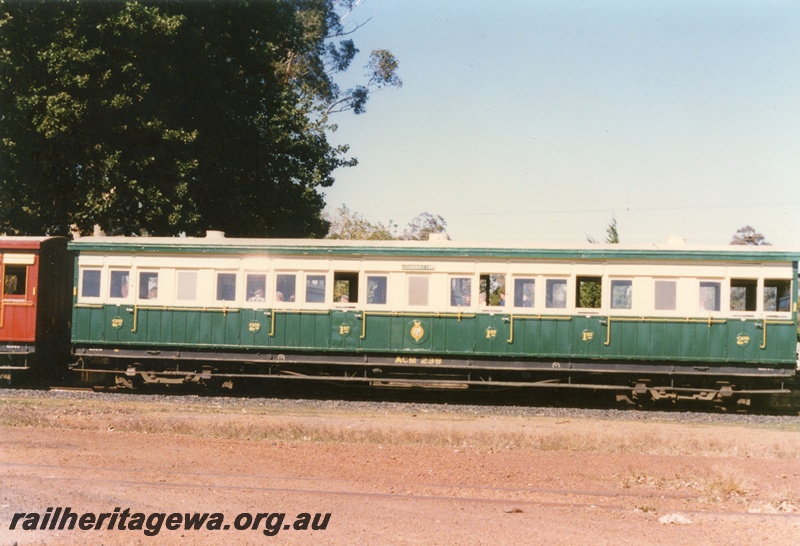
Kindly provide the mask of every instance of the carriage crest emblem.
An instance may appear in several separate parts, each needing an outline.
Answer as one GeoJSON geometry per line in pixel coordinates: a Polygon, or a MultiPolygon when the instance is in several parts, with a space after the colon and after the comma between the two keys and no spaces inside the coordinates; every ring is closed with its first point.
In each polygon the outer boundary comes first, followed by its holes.
{"type": "Polygon", "coordinates": [[[415,320],[410,330],[410,334],[413,339],[418,342],[422,339],[425,334],[425,331],[420,322],[415,320]]]}

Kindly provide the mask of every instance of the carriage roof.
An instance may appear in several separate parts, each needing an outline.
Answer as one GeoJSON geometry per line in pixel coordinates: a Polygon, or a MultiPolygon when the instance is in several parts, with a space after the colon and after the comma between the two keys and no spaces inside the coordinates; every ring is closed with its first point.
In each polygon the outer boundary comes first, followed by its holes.
{"type": "Polygon", "coordinates": [[[469,243],[444,240],[430,241],[384,241],[313,239],[275,239],[227,238],[223,236],[193,237],[103,237],[83,237],[70,243],[70,248],[78,251],[136,253],[254,254],[328,256],[446,258],[534,259],[609,260],[654,260],[794,262],[800,260],[800,247],[786,247],[734,245],[699,246],[680,243],[627,245],[616,244],[545,245],[469,243]]]}

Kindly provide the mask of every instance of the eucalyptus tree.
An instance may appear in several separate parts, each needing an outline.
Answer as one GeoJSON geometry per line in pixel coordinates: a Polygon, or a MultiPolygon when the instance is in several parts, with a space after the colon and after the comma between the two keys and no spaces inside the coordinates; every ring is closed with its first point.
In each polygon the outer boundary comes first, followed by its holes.
{"type": "Polygon", "coordinates": [[[345,147],[328,142],[333,111],[364,112],[370,92],[382,87],[401,85],[394,56],[384,49],[372,52],[365,84],[342,90],[334,79],[349,68],[358,51],[349,35],[358,27],[345,27],[343,15],[356,6],[355,0],[232,0],[224,2],[169,1],[59,2],[44,0],[0,0],[0,232],[66,234],[73,230],[86,233],[96,224],[109,232],[124,234],[199,234],[208,229],[221,229],[235,236],[324,236],[329,228],[321,213],[325,203],[320,190],[333,184],[335,169],[357,164],[345,147]]]}

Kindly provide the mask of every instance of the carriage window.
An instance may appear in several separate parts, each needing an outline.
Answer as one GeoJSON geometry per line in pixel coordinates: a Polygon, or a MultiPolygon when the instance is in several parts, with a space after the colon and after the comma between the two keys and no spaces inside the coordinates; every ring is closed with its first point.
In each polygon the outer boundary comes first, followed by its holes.
{"type": "Polygon", "coordinates": [[[730,292],[730,309],[733,311],[756,311],[757,293],[757,280],[753,279],[731,279],[730,292]]]}
{"type": "Polygon", "coordinates": [[[236,273],[217,273],[216,301],[234,301],[236,298],[236,273]]]}
{"type": "Polygon", "coordinates": [[[482,305],[497,306],[504,306],[506,294],[505,283],[505,275],[497,274],[486,274],[480,276],[479,297],[479,302],[482,305]]]}
{"type": "Polygon", "coordinates": [[[305,301],[311,303],[318,303],[325,302],[325,297],[326,277],[323,275],[308,275],[306,278],[306,297],[305,301]]]}
{"type": "Polygon", "coordinates": [[[515,279],[514,288],[514,303],[515,307],[534,307],[535,279],[515,279]]]}
{"type": "Polygon", "coordinates": [[[429,278],[426,276],[408,276],[408,304],[411,306],[428,306],[429,278]]]}
{"type": "Polygon", "coordinates": [[[547,308],[566,308],[567,300],[567,279],[546,279],[546,301],[545,303],[547,308]]]}
{"type": "Polygon", "coordinates": [[[100,297],[100,286],[101,270],[83,270],[81,289],[81,297],[100,297]]]}
{"type": "Polygon", "coordinates": [[[383,276],[367,276],[367,304],[386,304],[387,300],[387,277],[383,276]]]}
{"type": "Polygon", "coordinates": [[[471,278],[451,278],[450,282],[451,286],[451,306],[462,306],[467,307],[471,306],[471,278]]]}
{"type": "Polygon", "coordinates": [[[158,299],[158,273],[153,273],[143,272],[139,274],[139,299],[158,299]]]}
{"type": "MultiPolygon", "coordinates": [[[[27,266],[7,265],[5,267],[3,282],[3,291],[5,295],[24,295],[26,291],[27,277],[27,266]]],[[[99,277],[98,278],[98,296],[99,294],[99,277]]],[[[99,276],[99,271],[97,271],[98,275],[99,276]]]]}
{"type": "Polygon", "coordinates": [[[764,311],[788,312],[791,308],[791,280],[764,280],[764,311]]]}
{"type": "Polygon", "coordinates": [[[675,281],[657,281],[655,283],[655,299],[654,304],[655,310],[675,310],[677,301],[676,292],[677,285],[675,281]]]}
{"type": "Polygon", "coordinates": [[[295,302],[296,284],[296,278],[294,274],[280,274],[276,276],[276,283],[275,302],[295,302]]]}
{"type": "Polygon", "coordinates": [[[358,301],[358,280],[359,274],[356,272],[334,272],[334,302],[355,303],[358,301]]]}
{"type": "Polygon", "coordinates": [[[177,285],[176,289],[177,299],[181,301],[193,301],[197,299],[197,271],[178,271],[177,276],[177,285]]]}
{"type": "Polygon", "coordinates": [[[611,280],[611,309],[632,309],[632,280],[611,280]]]}
{"type": "Polygon", "coordinates": [[[266,274],[249,274],[246,278],[246,286],[247,302],[265,302],[266,284],[266,274]]]}
{"type": "Polygon", "coordinates": [[[576,300],[578,308],[589,308],[596,309],[601,307],[602,281],[602,277],[586,277],[578,276],[576,284],[576,300]]]}
{"type": "Polygon", "coordinates": [[[717,282],[699,282],[699,310],[704,311],[720,311],[721,283],[717,282]]]}
{"type": "Polygon", "coordinates": [[[125,270],[121,271],[110,271],[110,289],[109,294],[110,298],[122,299],[128,297],[130,288],[130,278],[129,271],[125,270]]]}

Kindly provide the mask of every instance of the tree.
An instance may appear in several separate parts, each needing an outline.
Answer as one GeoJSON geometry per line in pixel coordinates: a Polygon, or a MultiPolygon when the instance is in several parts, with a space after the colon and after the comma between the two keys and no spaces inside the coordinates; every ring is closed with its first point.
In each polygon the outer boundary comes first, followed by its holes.
{"type": "MultiPolygon", "coordinates": [[[[619,244],[620,240],[617,228],[617,221],[615,215],[612,215],[611,220],[606,229],[606,236],[605,243],[610,244],[619,244]]],[[[587,235],[587,240],[589,243],[596,244],[599,242],[592,237],[587,235]]]]}
{"type": "Polygon", "coordinates": [[[423,212],[417,216],[412,220],[404,231],[398,238],[404,240],[428,240],[431,234],[443,234],[447,237],[447,230],[446,232],[447,223],[442,216],[438,215],[435,216],[427,212],[423,212]]]}
{"type": "Polygon", "coordinates": [[[342,205],[336,212],[335,216],[326,218],[330,224],[329,232],[326,238],[331,239],[374,240],[390,240],[395,239],[394,232],[397,227],[390,221],[388,226],[379,222],[373,223],[368,221],[360,214],[356,212],[352,212],[346,205],[342,205]]]}
{"type": "Polygon", "coordinates": [[[66,234],[73,228],[85,233],[97,224],[110,233],[167,235],[203,233],[207,229],[221,229],[233,236],[324,236],[329,226],[320,214],[325,204],[320,189],[331,186],[336,168],[355,165],[344,146],[331,146],[326,135],[335,128],[328,115],[335,109],[361,113],[372,90],[403,84],[396,76],[396,62],[390,52],[376,52],[371,58],[367,85],[341,91],[333,76],[348,69],[358,50],[347,36],[357,28],[344,29],[341,15],[358,5],[354,0],[330,0],[194,2],[188,1],[67,2],[0,0],[0,232],[66,234]]]}
{"type": "Polygon", "coordinates": [[[401,234],[397,234],[398,227],[391,219],[387,225],[380,222],[373,223],[367,220],[359,213],[351,211],[346,205],[342,205],[335,214],[327,216],[327,221],[331,224],[327,239],[378,240],[428,240],[432,233],[442,233],[449,239],[446,232],[446,222],[442,216],[423,213],[416,216],[407,226],[401,234]]]}
{"type": "Polygon", "coordinates": [[[756,232],[754,228],[748,225],[738,229],[734,235],[730,243],[732,245],[756,245],[760,246],[765,245],[771,245],[771,243],[767,242],[764,236],[760,233],[756,232]]]}

